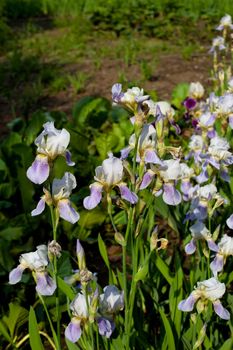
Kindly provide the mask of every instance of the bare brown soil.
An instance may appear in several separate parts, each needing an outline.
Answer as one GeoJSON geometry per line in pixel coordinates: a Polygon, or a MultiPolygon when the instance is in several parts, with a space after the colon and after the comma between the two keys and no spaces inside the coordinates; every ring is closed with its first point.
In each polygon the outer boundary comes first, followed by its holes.
{"type": "MultiPolygon", "coordinates": [[[[97,69],[92,61],[87,59],[82,63],[74,64],[70,64],[63,67],[64,73],[70,74],[74,74],[80,71],[88,75],[88,79],[85,85],[85,90],[77,94],[75,94],[71,87],[52,95],[45,92],[43,97],[39,100],[39,104],[35,105],[35,109],[42,108],[52,111],[64,111],[70,117],[74,103],[82,97],[90,95],[96,95],[105,97],[111,100],[111,88],[114,83],[118,82],[119,76],[119,71],[123,72],[129,82],[136,82],[147,91],[155,91],[160,100],[170,100],[172,91],[177,84],[182,83],[188,83],[194,81],[199,81],[207,87],[210,83],[209,79],[211,64],[211,59],[208,54],[201,54],[193,55],[189,60],[185,60],[180,54],[173,53],[159,55],[159,59],[156,65],[156,70],[152,72],[151,79],[140,84],[141,75],[139,63],[127,66],[123,63],[121,59],[115,60],[107,58],[102,59],[101,66],[97,69]]],[[[6,133],[6,123],[12,120],[14,117],[12,113],[12,108],[5,99],[0,97],[0,130],[1,134],[6,133]]],[[[153,57],[146,60],[153,60],[153,57]]]]}

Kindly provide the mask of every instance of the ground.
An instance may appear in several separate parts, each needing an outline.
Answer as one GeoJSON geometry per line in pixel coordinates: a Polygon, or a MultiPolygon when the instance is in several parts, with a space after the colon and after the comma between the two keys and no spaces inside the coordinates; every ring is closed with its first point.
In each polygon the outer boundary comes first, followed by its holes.
{"type": "Polygon", "coordinates": [[[0,62],[1,81],[0,86],[1,95],[0,100],[0,126],[2,135],[8,130],[6,124],[16,117],[23,117],[28,118],[33,111],[40,109],[52,111],[56,110],[64,112],[70,117],[74,103],[82,97],[90,95],[99,95],[111,99],[111,86],[117,82],[123,83],[125,87],[136,86],[142,87],[155,98],[162,100],[169,100],[173,89],[179,83],[199,81],[208,87],[211,64],[211,57],[208,53],[209,47],[207,43],[200,45],[183,43],[180,39],[178,44],[170,41],[156,38],[147,38],[137,34],[117,38],[113,33],[95,33],[84,35],[70,28],[43,28],[43,30],[37,31],[30,30],[23,35],[19,35],[16,48],[10,50],[2,55],[0,62]]]}

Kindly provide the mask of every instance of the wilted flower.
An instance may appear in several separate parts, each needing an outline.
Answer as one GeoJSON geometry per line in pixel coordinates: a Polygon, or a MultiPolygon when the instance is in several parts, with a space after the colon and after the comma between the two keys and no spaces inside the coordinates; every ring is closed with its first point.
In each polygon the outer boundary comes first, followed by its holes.
{"type": "Polygon", "coordinates": [[[37,155],[35,160],[32,164],[27,171],[27,176],[30,180],[36,184],[40,184],[47,180],[49,176],[51,162],[58,156],[61,155],[65,157],[66,161],[69,166],[76,164],[71,161],[71,153],[67,149],[68,145],[70,141],[70,136],[69,132],[65,129],[59,130],[54,127],[54,122],[48,122],[43,125],[44,129],[40,135],[36,138],[35,143],[37,147],[37,155]]]}
{"type": "Polygon", "coordinates": [[[91,195],[85,198],[83,203],[85,208],[90,210],[96,207],[100,203],[102,196],[102,190],[109,194],[114,187],[118,187],[120,191],[121,197],[126,200],[133,204],[137,203],[138,198],[136,194],[130,191],[126,184],[122,181],[123,177],[123,164],[121,160],[113,156],[112,153],[108,153],[109,158],[103,161],[102,166],[98,166],[95,171],[95,177],[93,178],[97,181],[90,185],[91,195]]]}
{"type": "Polygon", "coordinates": [[[188,96],[193,98],[196,99],[201,99],[204,95],[204,89],[203,85],[199,82],[192,82],[189,87],[188,96]]]}
{"type": "Polygon", "coordinates": [[[52,185],[52,193],[45,189],[43,189],[44,193],[37,205],[36,209],[31,212],[32,217],[40,214],[44,211],[46,202],[49,206],[50,205],[54,204],[58,212],[59,216],[65,220],[70,222],[74,224],[79,220],[79,215],[72,206],[69,197],[72,191],[76,186],[76,180],[73,174],[66,172],[62,179],[54,179],[52,185]]]}
{"type": "Polygon", "coordinates": [[[178,306],[179,310],[188,312],[193,310],[194,306],[199,298],[198,306],[198,310],[199,308],[202,312],[209,299],[213,304],[215,313],[223,319],[228,320],[230,319],[230,314],[227,309],[223,307],[219,299],[222,297],[225,292],[226,288],[224,283],[220,283],[216,278],[213,277],[209,279],[199,282],[197,282],[197,286],[187,299],[181,301],[178,306]]]}
{"type": "Polygon", "coordinates": [[[233,238],[228,236],[225,233],[218,244],[218,248],[219,248],[214,260],[212,262],[210,265],[210,267],[214,275],[215,275],[219,272],[221,272],[228,256],[233,255],[233,238]]]}
{"type": "Polygon", "coordinates": [[[219,26],[215,29],[220,31],[224,30],[222,29],[228,28],[232,30],[233,29],[232,20],[231,16],[227,14],[221,18],[219,26]]]}
{"type": "Polygon", "coordinates": [[[52,295],[56,288],[56,284],[54,280],[47,274],[46,268],[49,262],[48,259],[48,250],[46,245],[40,245],[35,252],[26,253],[21,255],[19,260],[20,264],[14,269],[10,272],[9,277],[9,284],[15,284],[21,281],[24,270],[28,268],[33,272],[34,277],[36,281],[36,290],[39,294],[44,295],[52,295]]]}
{"type": "Polygon", "coordinates": [[[190,242],[185,246],[185,252],[190,255],[191,254],[193,254],[196,250],[196,241],[199,240],[204,240],[207,242],[209,249],[216,252],[218,251],[218,247],[214,241],[213,240],[210,232],[202,222],[198,221],[195,224],[190,227],[191,234],[192,238],[190,242]]]}

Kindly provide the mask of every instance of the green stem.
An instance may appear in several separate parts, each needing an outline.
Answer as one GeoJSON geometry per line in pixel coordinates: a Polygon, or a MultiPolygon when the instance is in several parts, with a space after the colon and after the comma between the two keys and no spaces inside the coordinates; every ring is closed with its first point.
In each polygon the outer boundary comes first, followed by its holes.
{"type": "MultiPolygon", "coordinates": [[[[56,307],[57,327],[57,332],[58,346],[57,350],[61,350],[61,336],[60,317],[61,317],[60,312],[59,293],[59,291],[57,287],[56,292],[55,299],[56,307]]],[[[57,214],[52,206],[50,206],[51,219],[52,223],[53,235],[53,240],[56,241],[57,237],[57,231],[58,221],[57,214]]],[[[57,258],[54,254],[53,261],[54,275],[56,284],[58,287],[57,269],[57,258]]]]}
{"type": "Polygon", "coordinates": [[[42,296],[38,293],[39,298],[43,306],[49,323],[53,337],[54,342],[56,347],[56,350],[60,349],[59,344],[58,336],[57,336],[53,326],[52,320],[51,320],[48,309],[47,308],[46,304],[42,296]]]}

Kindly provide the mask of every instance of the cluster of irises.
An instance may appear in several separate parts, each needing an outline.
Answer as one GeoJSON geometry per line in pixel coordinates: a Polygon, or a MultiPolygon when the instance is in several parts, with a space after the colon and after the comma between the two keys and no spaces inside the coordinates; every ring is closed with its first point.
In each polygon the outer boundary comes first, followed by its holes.
{"type": "MultiPolygon", "coordinates": [[[[112,86],[113,103],[127,109],[131,115],[130,120],[134,127],[134,132],[131,136],[127,146],[121,150],[119,157],[115,157],[109,149],[108,157],[95,170],[94,182],[90,186],[90,194],[83,201],[83,206],[90,211],[104,201],[108,204],[108,210],[111,211],[113,203],[121,208],[134,207],[140,201],[141,195],[146,188],[156,197],[160,196],[168,206],[177,206],[182,202],[190,205],[184,220],[189,226],[191,240],[185,246],[186,255],[193,254],[200,248],[212,259],[210,266],[212,277],[206,280],[197,282],[197,286],[187,299],[181,301],[177,307],[182,311],[192,311],[196,302],[198,312],[205,311],[209,301],[213,302],[214,312],[223,319],[230,320],[230,314],[222,305],[220,301],[226,290],[225,284],[219,281],[219,276],[222,272],[228,256],[233,255],[233,239],[225,233],[217,243],[208,226],[209,219],[215,216],[219,207],[227,204],[227,199],[220,194],[217,187],[218,180],[230,182],[229,169],[233,162],[233,157],[229,143],[225,137],[229,128],[233,130],[233,77],[229,76],[224,89],[217,90],[204,99],[205,93],[204,88],[199,82],[191,83],[188,95],[183,103],[188,127],[192,126],[194,130],[189,142],[187,151],[183,151],[181,147],[167,145],[166,139],[170,128],[177,136],[182,132],[176,120],[176,110],[166,101],[155,102],[138,87],[134,87],[124,92],[120,83],[112,86]],[[206,253],[206,244],[209,249],[206,253]]],[[[42,195],[35,209],[31,212],[32,216],[41,214],[47,205],[54,210],[55,226],[61,218],[73,224],[79,220],[79,216],[69,198],[76,185],[76,180],[73,174],[66,172],[62,179],[55,179],[51,182],[53,162],[57,156],[64,156],[69,166],[75,166],[67,149],[70,139],[70,133],[65,129],[57,130],[52,122],[47,122],[42,133],[36,138],[37,154],[36,159],[27,171],[27,177],[36,184],[45,183],[42,195]]],[[[85,326],[96,322],[100,335],[110,337],[115,327],[114,320],[115,314],[124,308],[125,295],[114,286],[110,285],[104,288],[101,295],[95,274],[87,270],[84,251],[78,239],[77,244],[77,254],[79,270],[65,280],[68,284],[79,282],[79,291],[70,306],[72,318],[65,331],[66,338],[73,342],[78,341],[85,326]]],[[[48,246],[40,245],[35,252],[21,254],[19,266],[12,270],[9,277],[11,285],[21,281],[23,271],[27,268],[31,270],[36,283],[36,291],[41,295],[52,295],[56,289],[56,279],[51,262],[54,256],[59,257],[61,253],[59,244],[54,240],[48,246]]],[[[229,30],[233,29],[231,17],[227,15],[222,18],[217,30],[223,31],[223,37],[215,38],[211,50],[216,60],[218,50],[223,51],[227,48],[226,40],[229,30]]],[[[233,214],[225,221],[229,228],[233,230],[233,214]]]]}

